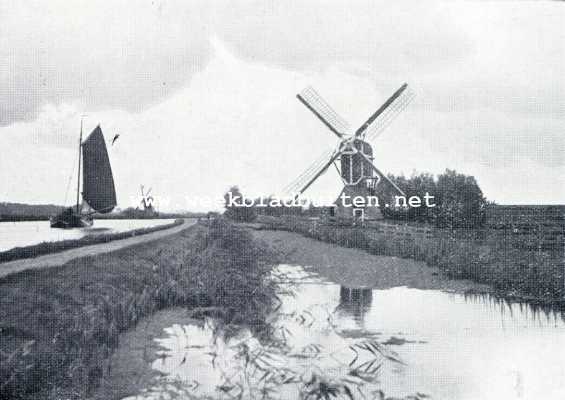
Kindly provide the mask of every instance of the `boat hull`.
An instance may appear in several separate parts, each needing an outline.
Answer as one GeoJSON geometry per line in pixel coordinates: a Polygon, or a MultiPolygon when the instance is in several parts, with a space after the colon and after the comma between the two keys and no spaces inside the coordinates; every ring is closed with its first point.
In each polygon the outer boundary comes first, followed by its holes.
{"type": "Polygon", "coordinates": [[[67,229],[78,228],[82,228],[89,227],[93,225],[93,221],[90,216],[82,215],[72,213],[74,214],[62,214],[57,216],[50,219],[50,224],[51,228],[67,229]]]}

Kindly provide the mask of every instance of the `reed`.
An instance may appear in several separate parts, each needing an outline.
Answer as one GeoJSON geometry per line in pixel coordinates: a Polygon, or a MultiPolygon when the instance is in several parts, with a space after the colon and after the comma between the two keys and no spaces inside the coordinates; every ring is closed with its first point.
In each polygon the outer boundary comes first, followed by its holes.
{"type": "Polygon", "coordinates": [[[134,230],[123,232],[93,235],[85,236],[79,239],[66,240],[53,242],[44,242],[34,245],[22,247],[17,247],[6,251],[0,252],[0,263],[12,261],[19,259],[31,258],[46,254],[54,253],[85,246],[113,241],[146,234],[180,225],[184,223],[184,219],[178,219],[171,223],[150,227],[134,229],[134,230]]]}
{"type": "Polygon", "coordinates": [[[521,236],[503,238],[498,234],[487,231],[460,231],[438,230],[434,236],[395,234],[388,232],[380,232],[372,228],[330,225],[297,218],[270,218],[261,220],[261,229],[284,230],[299,233],[308,237],[346,247],[362,249],[376,255],[393,256],[423,261],[432,266],[436,266],[449,277],[469,280],[490,285],[501,294],[533,301],[556,304],[562,306],[565,295],[565,268],[562,251],[541,251],[525,245],[521,236]]]}
{"type": "Polygon", "coordinates": [[[261,324],[274,298],[274,283],[268,278],[272,263],[271,256],[246,231],[219,219],[207,227],[196,225],[170,237],[103,255],[78,259],[57,268],[22,272],[0,279],[0,399],[81,399],[87,396],[109,369],[109,357],[118,344],[120,333],[134,326],[144,317],[164,308],[173,306],[200,307],[220,307],[227,323],[246,321],[257,327],[261,324]]]}

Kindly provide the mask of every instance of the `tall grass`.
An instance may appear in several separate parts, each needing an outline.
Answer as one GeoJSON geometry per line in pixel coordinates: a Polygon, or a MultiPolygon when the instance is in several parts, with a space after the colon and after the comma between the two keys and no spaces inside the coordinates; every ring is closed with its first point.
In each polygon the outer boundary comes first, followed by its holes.
{"type": "Polygon", "coordinates": [[[207,227],[196,225],[168,238],[107,254],[75,260],[61,267],[19,273],[0,279],[0,399],[84,399],[107,372],[109,356],[117,346],[120,333],[137,324],[144,317],[169,306],[205,307],[218,307],[225,311],[223,315],[227,322],[252,321],[257,326],[269,309],[274,293],[274,283],[268,279],[271,263],[268,254],[252,238],[249,233],[220,219],[207,227]]]}
{"type": "Polygon", "coordinates": [[[449,277],[472,280],[476,282],[488,284],[508,295],[526,298],[543,302],[563,302],[565,294],[565,266],[562,253],[534,250],[524,245],[522,237],[502,239],[497,235],[476,231],[458,232],[445,230],[439,231],[434,236],[418,235],[395,235],[378,231],[370,228],[331,225],[295,218],[273,218],[262,220],[263,228],[286,230],[299,233],[308,237],[342,246],[363,249],[373,254],[409,258],[439,267],[449,277]]]}

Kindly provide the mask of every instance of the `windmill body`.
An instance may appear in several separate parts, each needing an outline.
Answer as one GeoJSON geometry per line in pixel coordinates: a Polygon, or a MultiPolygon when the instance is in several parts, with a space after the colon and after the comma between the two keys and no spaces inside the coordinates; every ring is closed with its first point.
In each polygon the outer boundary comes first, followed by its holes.
{"type": "Polygon", "coordinates": [[[360,184],[363,180],[374,177],[374,171],[371,164],[373,160],[373,150],[371,146],[368,142],[358,139],[356,139],[349,143],[342,151],[340,156],[341,176],[346,185],[355,185],[360,184]]]}
{"type": "Polygon", "coordinates": [[[334,203],[335,207],[330,212],[335,216],[342,218],[354,217],[364,219],[382,219],[382,214],[378,207],[365,205],[352,207],[346,206],[354,199],[360,196],[366,199],[377,194],[376,190],[379,178],[375,173],[372,163],[374,159],[373,154],[373,149],[369,143],[360,139],[355,139],[346,144],[340,153],[339,162],[339,170],[344,186],[334,203]],[[345,201],[342,199],[350,199],[345,201]]]}
{"type": "Polygon", "coordinates": [[[143,212],[143,217],[152,217],[158,214],[157,213],[154,207],[154,199],[151,194],[152,188],[149,188],[146,192],[142,184],[140,187],[141,193],[141,198],[140,205],[143,212]]]}
{"type": "Polygon", "coordinates": [[[314,89],[308,87],[296,97],[341,140],[333,152],[324,154],[308,168],[294,181],[286,187],[285,191],[293,193],[300,197],[333,163],[338,171],[344,186],[330,210],[330,216],[358,219],[379,219],[383,217],[379,207],[394,206],[394,195],[404,195],[403,191],[374,165],[373,149],[369,141],[377,137],[409,103],[413,97],[413,93],[407,89],[407,84],[403,84],[379,109],[372,114],[364,124],[353,133],[350,133],[349,125],[328,105],[314,89]],[[352,204],[352,200],[359,197],[364,198],[363,204],[352,204]],[[375,204],[374,197],[378,198],[379,204],[375,204]]]}

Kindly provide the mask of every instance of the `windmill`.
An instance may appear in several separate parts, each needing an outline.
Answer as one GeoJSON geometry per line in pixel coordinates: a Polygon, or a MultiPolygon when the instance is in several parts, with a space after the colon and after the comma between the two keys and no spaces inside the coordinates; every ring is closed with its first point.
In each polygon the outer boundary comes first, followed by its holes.
{"type": "Polygon", "coordinates": [[[144,186],[142,185],[140,186],[141,194],[141,200],[140,204],[144,211],[149,214],[154,213],[154,209],[153,204],[154,198],[150,195],[152,188],[149,188],[145,193],[144,190],[144,186]]]}
{"type": "MultiPolygon", "coordinates": [[[[405,82],[400,88],[393,93],[356,131],[352,132],[348,123],[335,112],[329,104],[310,86],[297,95],[298,100],[308,108],[339,140],[337,148],[324,153],[317,159],[292,182],[284,188],[285,192],[293,194],[297,197],[306,191],[331,165],[335,165],[344,184],[343,189],[330,212],[346,217],[377,219],[383,217],[378,207],[359,206],[355,207],[344,205],[342,194],[348,196],[351,200],[357,196],[367,197],[380,195],[389,199],[394,195],[405,195],[403,191],[382,172],[374,163],[373,150],[369,142],[379,136],[401,111],[403,111],[413,98],[414,94],[405,82]]],[[[387,202],[387,206],[395,204],[387,202]]]]}

